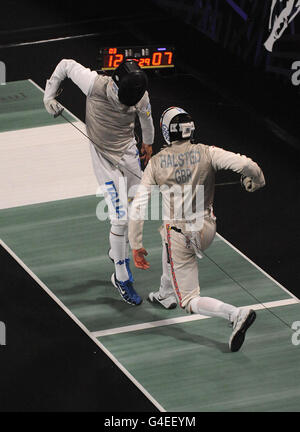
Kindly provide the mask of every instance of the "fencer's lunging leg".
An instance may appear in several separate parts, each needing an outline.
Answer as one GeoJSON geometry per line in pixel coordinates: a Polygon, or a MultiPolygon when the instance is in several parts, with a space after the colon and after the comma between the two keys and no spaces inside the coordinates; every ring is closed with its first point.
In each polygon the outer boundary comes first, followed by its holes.
{"type": "Polygon", "coordinates": [[[238,351],[244,342],[246,332],[256,319],[256,315],[255,311],[248,307],[242,308],[238,308],[229,304],[224,303],[214,298],[197,296],[190,300],[186,307],[187,312],[196,313],[207,316],[214,317],[221,317],[228,320],[232,323],[233,330],[229,340],[229,349],[233,352],[238,351]]]}
{"type": "Polygon", "coordinates": [[[195,313],[207,316],[214,317],[221,317],[230,321],[230,322],[234,322],[235,319],[238,313],[238,308],[232,305],[223,302],[217,299],[206,297],[197,296],[192,299],[189,303],[186,308],[188,312],[195,313]]]}

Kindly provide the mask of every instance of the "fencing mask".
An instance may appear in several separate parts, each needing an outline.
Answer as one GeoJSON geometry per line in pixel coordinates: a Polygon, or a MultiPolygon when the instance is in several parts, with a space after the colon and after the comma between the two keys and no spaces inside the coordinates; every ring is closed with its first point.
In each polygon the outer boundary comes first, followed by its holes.
{"type": "Polygon", "coordinates": [[[119,101],[123,104],[127,106],[133,106],[137,104],[143,96],[148,86],[148,80],[147,76],[144,71],[140,68],[135,60],[126,60],[118,66],[113,73],[112,78],[116,84],[118,88],[118,95],[119,101]]]}

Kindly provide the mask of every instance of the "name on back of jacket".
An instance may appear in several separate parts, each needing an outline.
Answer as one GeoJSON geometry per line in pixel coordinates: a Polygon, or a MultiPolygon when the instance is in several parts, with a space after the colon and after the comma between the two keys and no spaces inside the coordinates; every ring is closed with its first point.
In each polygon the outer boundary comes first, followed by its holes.
{"type": "Polygon", "coordinates": [[[178,167],[193,165],[199,162],[200,160],[200,151],[198,150],[191,150],[191,151],[183,153],[175,154],[169,155],[171,154],[164,154],[160,155],[160,166],[161,168],[178,167]]]}

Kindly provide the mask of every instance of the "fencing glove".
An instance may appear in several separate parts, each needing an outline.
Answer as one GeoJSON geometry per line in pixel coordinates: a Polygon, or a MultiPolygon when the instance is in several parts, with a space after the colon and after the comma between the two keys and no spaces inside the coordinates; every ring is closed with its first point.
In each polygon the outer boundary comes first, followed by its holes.
{"type": "Polygon", "coordinates": [[[57,117],[62,113],[64,109],[56,100],[57,99],[52,99],[48,100],[44,100],[44,104],[46,109],[48,113],[52,115],[56,118],[57,117]]]}

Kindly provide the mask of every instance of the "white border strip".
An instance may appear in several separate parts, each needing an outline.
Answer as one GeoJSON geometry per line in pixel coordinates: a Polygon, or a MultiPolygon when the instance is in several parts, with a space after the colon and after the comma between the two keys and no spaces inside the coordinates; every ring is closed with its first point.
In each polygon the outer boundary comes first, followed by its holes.
{"type": "Polygon", "coordinates": [[[152,404],[162,412],[167,412],[150,394],[112,354],[112,353],[105,348],[102,344],[84,325],[61,301],[26,265],[9,247],[1,238],[0,240],[0,244],[15,260],[44,290],[64,311],[84,332],[88,336],[95,342],[98,346],[115,364],[136,386],[151,402],[152,404]]]}
{"type": "MultiPolygon", "coordinates": [[[[109,329],[100,331],[92,332],[92,335],[97,338],[112,335],[137,331],[142,330],[150,329],[162,326],[165,326],[206,319],[212,318],[211,317],[198,314],[194,314],[196,315],[185,316],[163,320],[155,321],[141,324],[125,326],[117,328],[109,329]]],[[[244,306],[241,308],[249,307],[254,310],[260,310],[289,305],[300,303],[300,300],[292,299],[286,299],[282,300],[256,304],[248,306],[244,306]]]]}
{"type": "Polygon", "coordinates": [[[256,268],[260,271],[268,278],[274,283],[290,295],[290,296],[299,301],[299,298],[297,297],[267,273],[260,267],[251,260],[239,250],[223,237],[220,234],[216,233],[217,236],[221,239],[250,263],[256,268]]]}

